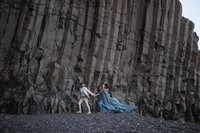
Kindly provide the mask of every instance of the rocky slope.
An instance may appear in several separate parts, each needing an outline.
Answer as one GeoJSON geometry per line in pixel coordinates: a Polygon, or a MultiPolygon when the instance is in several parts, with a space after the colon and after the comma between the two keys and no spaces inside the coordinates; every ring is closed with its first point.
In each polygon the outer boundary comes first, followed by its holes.
{"type": "MultiPolygon", "coordinates": [[[[182,16],[182,7],[179,0],[70,0],[0,0],[0,93],[0,111],[3,113],[35,114],[36,113],[73,112],[76,108],[76,98],[79,86],[79,82],[85,80],[92,91],[96,92],[96,86],[101,82],[108,82],[114,96],[130,104],[134,103],[138,104],[143,112],[167,119],[177,119],[200,122],[200,85],[199,62],[200,58],[197,44],[199,39],[194,30],[194,23],[182,16]]],[[[93,111],[97,108],[93,100],[93,111]]]]}

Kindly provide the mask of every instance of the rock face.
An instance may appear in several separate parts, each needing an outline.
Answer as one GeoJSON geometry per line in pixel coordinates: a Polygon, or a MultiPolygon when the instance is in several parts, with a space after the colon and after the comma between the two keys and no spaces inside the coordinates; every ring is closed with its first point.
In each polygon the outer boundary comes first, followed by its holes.
{"type": "MultiPolygon", "coordinates": [[[[109,82],[111,91],[115,97],[130,104],[136,103],[141,111],[146,114],[151,114],[156,117],[162,117],[166,119],[177,119],[200,122],[200,57],[197,45],[199,38],[193,30],[195,24],[182,16],[182,7],[179,0],[0,0],[0,71],[0,109],[1,113],[37,113],[74,112],[77,107],[76,102],[79,86],[79,82],[85,80],[92,91],[96,92],[96,86],[101,82],[109,82]]],[[[92,108],[96,110],[95,100],[91,102],[92,108]]]]}

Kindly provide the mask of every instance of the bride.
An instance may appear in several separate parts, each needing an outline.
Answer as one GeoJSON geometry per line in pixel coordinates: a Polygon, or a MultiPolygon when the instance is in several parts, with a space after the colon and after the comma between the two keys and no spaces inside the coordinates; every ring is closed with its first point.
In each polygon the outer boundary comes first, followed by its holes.
{"type": "Polygon", "coordinates": [[[106,84],[102,83],[100,87],[100,94],[98,102],[100,108],[100,112],[106,113],[107,112],[121,113],[122,112],[133,112],[134,109],[132,107],[121,102],[115,98],[111,97],[110,92],[109,94],[108,84],[106,84]]]}

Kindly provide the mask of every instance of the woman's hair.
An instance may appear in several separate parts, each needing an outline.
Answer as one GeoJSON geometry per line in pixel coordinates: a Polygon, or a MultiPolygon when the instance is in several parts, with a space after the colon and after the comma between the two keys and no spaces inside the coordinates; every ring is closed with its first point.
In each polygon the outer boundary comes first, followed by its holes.
{"type": "Polygon", "coordinates": [[[104,85],[106,87],[104,88],[109,88],[109,85],[107,83],[103,83],[103,81],[100,85],[100,86],[104,85]]]}
{"type": "Polygon", "coordinates": [[[105,88],[109,88],[109,86],[106,82],[104,85],[105,85],[105,88]]]}
{"type": "Polygon", "coordinates": [[[103,83],[104,82],[100,83],[100,86],[106,85],[103,83]]]}

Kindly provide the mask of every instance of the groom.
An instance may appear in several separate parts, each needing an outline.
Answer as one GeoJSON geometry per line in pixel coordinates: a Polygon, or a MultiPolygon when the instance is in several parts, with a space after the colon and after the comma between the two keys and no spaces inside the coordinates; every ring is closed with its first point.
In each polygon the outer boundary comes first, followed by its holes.
{"type": "Polygon", "coordinates": [[[81,105],[83,102],[84,101],[85,102],[88,109],[88,110],[87,114],[91,114],[91,110],[89,105],[88,100],[90,97],[89,95],[91,95],[95,97],[96,95],[87,89],[86,85],[83,81],[81,84],[80,93],[80,95],[78,99],[78,103],[79,111],[76,113],[82,113],[81,105]]]}

